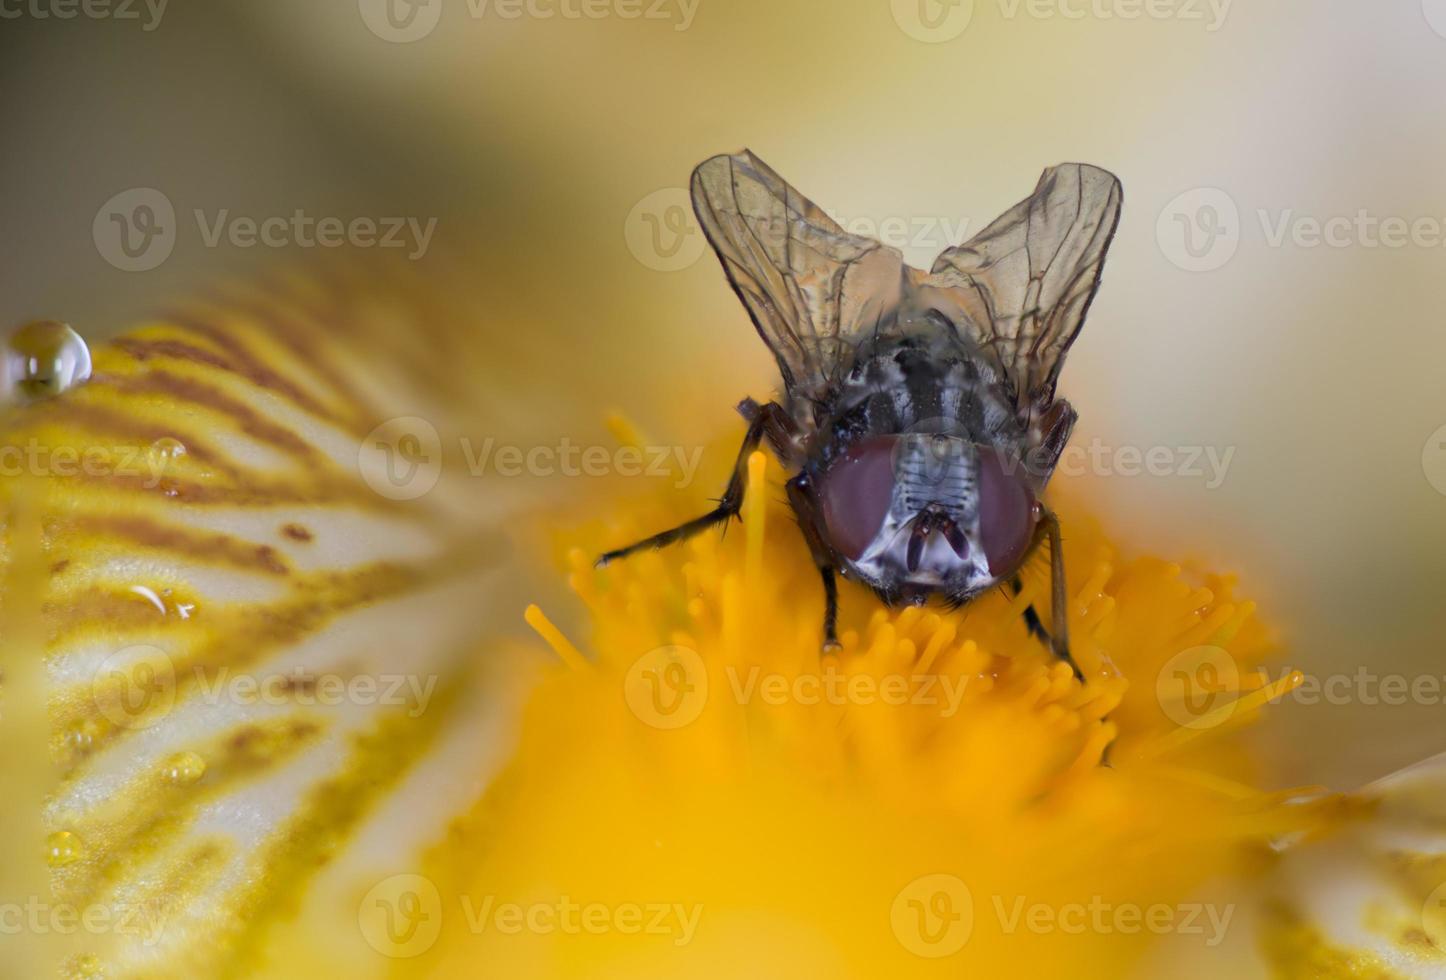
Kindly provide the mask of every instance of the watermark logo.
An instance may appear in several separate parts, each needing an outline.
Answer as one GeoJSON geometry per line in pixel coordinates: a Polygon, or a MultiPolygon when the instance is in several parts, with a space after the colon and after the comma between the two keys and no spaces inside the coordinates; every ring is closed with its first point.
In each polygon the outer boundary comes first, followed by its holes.
{"type": "Polygon", "coordinates": [[[1174,198],[1160,213],[1156,226],[1157,241],[1162,252],[1174,265],[1188,272],[1204,272],[1217,270],[1227,264],[1236,253],[1241,239],[1241,223],[1239,209],[1229,194],[1217,188],[1196,188],[1174,198]]]}
{"type": "Polygon", "coordinates": [[[169,713],[175,702],[177,684],[175,666],[168,654],[154,646],[141,644],[126,647],[105,658],[92,676],[92,699],[98,710],[119,729],[142,730],[157,724],[169,713]]]}
{"type": "Polygon", "coordinates": [[[974,903],[970,890],[962,880],[950,874],[931,874],[914,879],[899,891],[891,906],[890,916],[892,931],[900,944],[911,953],[924,958],[943,958],[959,952],[969,940],[974,927],[974,903]]]}
{"type": "Polygon", "coordinates": [[[1446,497],[1446,425],[1443,425],[1432,433],[1423,447],[1421,459],[1422,468],[1427,480],[1438,493],[1446,497]]]}
{"type": "Polygon", "coordinates": [[[176,243],[178,230],[175,210],[169,198],[162,192],[153,188],[133,188],[116,194],[101,206],[93,222],[93,239],[100,254],[113,267],[125,272],[143,272],[155,269],[168,259],[176,243]]]}
{"type": "Polygon", "coordinates": [[[435,426],[422,417],[409,416],[389,420],[377,426],[363,439],[358,456],[358,467],[362,478],[373,491],[390,500],[409,501],[422,497],[436,486],[442,471],[442,449],[440,436],[435,426]]]}
{"type": "Polygon", "coordinates": [[[1446,949],[1446,882],[1442,882],[1428,895],[1421,908],[1421,921],[1423,930],[1437,949],[1446,949]]]}
{"type": "Polygon", "coordinates": [[[1233,703],[1240,691],[1240,671],[1235,659],[1225,650],[1216,646],[1196,646],[1177,653],[1164,664],[1157,675],[1155,689],[1158,704],[1169,719],[1182,727],[1201,730],[1215,727],[1230,719],[1232,712],[1220,709],[1233,703]]]}
{"type": "Polygon", "coordinates": [[[441,19],[443,0],[359,0],[359,7],[362,18],[369,30],[380,39],[394,43],[410,43],[424,39],[434,31],[441,19]]]}
{"type": "Polygon", "coordinates": [[[1396,250],[1415,249],[1439,252],[1446,248],[1446,216],[1424,214],[1412,215],[1378,213],[1363,207],[1350,212],[1312,213],[1291,207],[1253,208],[1251,221],[1244,221],[1234,198],[1217,188],[1196,188],[1177,197],[1161,212],[1157,225],[1157,240],[1162,253],[1179,268],[1193,272],[1209,272],[1223,267],[1233,257],[1245,233],[1258,234],[1258,241],[1266,248],[1310,251],[1321,249],[1396,250]]]}
{"type": "Polygon", "coordinates": [[[419,956],[431,948],[439,937],[442,925],[442,902],[438,887],[429,879],[419,874],[397,874],[383,880],[368,891],[359,905],[357,915],[358,925],[364,939],[373,950],[389,958],[404,959],[419,956]]]}
{"type": "Polygon", "coordinates": [[[709,697],[709,680],[706,666],[698,653],[686,647],[674,645],[657,648],[644,654],[633,663],[625,678],[624,691],[626,703],[637,718],[650,726],[663,730],[678,729],[692,723],[701,715],[709,697]]]}
{"type": "Polygon", "coordinates": [[[974,12],[974,0],[890,0],[891,12],[895,22],[904,33],[915,40],[931,44],[945,43],[961,36],[971,23],[974,12]]]}
{"type": "Polygon", "coordinates": [[[694,219],[688,190],[672,187],[656,191],[639,201],[628,214],[624,224],[624,236],[630,252],[645,267],[662,272],[676,272],[692,267],[704,253],[705,243],[703,232],[694,219]]]}

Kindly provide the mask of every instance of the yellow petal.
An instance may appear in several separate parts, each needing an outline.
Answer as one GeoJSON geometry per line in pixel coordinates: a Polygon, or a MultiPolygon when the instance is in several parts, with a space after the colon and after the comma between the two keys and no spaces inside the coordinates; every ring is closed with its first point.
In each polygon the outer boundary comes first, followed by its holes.
{"type": "Polygon", "coordinates": [[[239,292],[145,327],[96,352],[90,383],[13,415],[5,429],[6,460],[20,460],[19,473],[4,481],[5,542],[7,866],[38,907],[34,923],[7,944],[6,958],[25,976],[97,973],[108,978],[298,975],[317,935],[332,938],[313,962],[355,977],[387,968],[359,911],[375,882],[415,864],[454,814],[467,808],[504,754],[518,663],[482,641],[516,620],[502,569],[505,541],[493,528],[506,508],[441,458],[468,406],[465,354],[449,353],[430,316],[461,316],[391,284],[393,299],[358,275],[343,283],[293,282],[262,292],[239,292]],[[67,931],[56,924],[69,913],[87,914],[92,925],[67,931]]]}

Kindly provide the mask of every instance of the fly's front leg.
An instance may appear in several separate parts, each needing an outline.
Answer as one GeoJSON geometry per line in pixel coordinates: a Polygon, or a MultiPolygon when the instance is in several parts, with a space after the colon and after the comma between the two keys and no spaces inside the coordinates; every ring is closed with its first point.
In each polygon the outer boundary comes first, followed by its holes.
{"type": "Polygon", "coordinates": [[[1072,657],[1069,648],[1068,625],[1067,592],[1060,526],[1057,516],[1045,507],[1042,516],[1042,524],[1049,543],[1051,558],[1051,603],[1052,627],[1050,631],[1051,647],[1056,656],[1070,665],[1077,679],[1083,682],[1084,676],[1072,657]]]}
{"type": "MultiPolygon", "coordinates": [[[[1028,631],[1033,636],[1052,649],[1052,640],[1050,634],[1044,627],[1041,619],[1034,605],[1030,603],[1024,610],[1024,617],[1028,631]]],[[[1010,585],[1013,593],[1016,597],[1023,593],[1024,589],[1022,579],[1017,575],[1012,578],[1010,585]]]]}
{"type": "Polygon", "coordinates": [[[823,627],[824,649],[828,651],[838,650],[839,646],[836,635],[838,599],[835,565],[829,550],[819,536],[816,507],[806,475],[801,475],[787,482],[787,492],[801,531],[809,546],[811,554],[822,578],[825,596],[825,606],[823,627]]]}
{"type": "Polygon", "coordinates": [[[732,476],[716,508],[704,515],[625,547],[604,553],[596,562],[597,567],[602,567],[613,561],[627,557],[642,550],[662,548],[690,537],[708,528],[740,516],[746,487],[746,466],[748,457],[757,449],[765,433],[780,425],[779,416],[787,417],[780,405],[773,403],[759,406],[750,399],[739,405],[740,410],[750,423],[736,459],[732,476]]]}
{"type": "MultiPolygon", "coordinates": [[[[1055,654],[1070,665],[1077,679],[1084,683],[1084,676],[1069,652],[1067,616],[1067,595],[1063,563],[1062,538],[1058,517],[1046,508],[1043,512],[1043,530],[1049,541],[1051,553],[1052,607],[1052,648],[1055,654]]],[[[1111,743],[1102,750],[1101,765],[1111,767],[1110,756],[1111,743]]],[[[1104,670],[1118,677],[1118,672],[1107,656],[1103,660],[1104,670]]]]}
{"type": "MultiPolygon", "coordinates": [[[[1041,518],[1036,528],[1034,539],[1027,554],[1033,554],[1043,542],[1048,541],[1051,561],[1051,628],[1046,631],[1032,603],[1025,609],[1024,616],[1029,632],[1048,645],[1056,657],[1069,664],[1076,678],[1082,682],[1086,679],[1073,659],[1069,647],[1067,616],[1067,592],[1059,521],[1054,513],[1041,505],[1041,518]]],[[[1011,584],[1016,594],[1022,591],[1022,583],[1016,575],[1011,584]]]]}

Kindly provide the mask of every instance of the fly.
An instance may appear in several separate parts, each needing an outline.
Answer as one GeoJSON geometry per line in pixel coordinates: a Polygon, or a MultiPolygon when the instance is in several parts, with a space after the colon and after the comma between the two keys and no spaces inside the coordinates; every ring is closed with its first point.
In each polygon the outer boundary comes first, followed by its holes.
{"type": "Polygon", "coordinates": [[[599,558],[599,566],[645,549],[665,546],[741,515],[747,458],[766,438],[789,473],[787,492],[824,587],[823,644],[836,647],[837,575],[866,584],[885,604],[922,603],[934,595],[956,607],[1004,581],[1019,589],[1018,570],[1047,541],[1051,558],[1051,627],[1047,632],[1032,605],[1025,612],[1029,628],[1081,676],[1069,653],[1060,522],[1041,499],[1078,416],[1055,391],[1059,372],[1098,289],[1105,257],[1119,221],[1122,187],[1113,174],[1089,165],[1067,164],[1045,170],[1033,194],[962,245],[943,251],[928,272],[907,266],[898,250],[847,232],[750,152],[714,157],[695,169],[691,187],[694,210],[736,293],[779,364],[783,396],[764,405],[747,398],[738,408],[749,425],[728,486],[714,511],[599,558]]]}

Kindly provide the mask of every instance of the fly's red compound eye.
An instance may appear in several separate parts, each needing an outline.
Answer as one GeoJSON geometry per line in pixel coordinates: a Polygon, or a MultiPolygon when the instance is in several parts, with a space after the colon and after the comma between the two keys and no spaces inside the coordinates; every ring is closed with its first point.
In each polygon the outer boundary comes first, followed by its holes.
{"type": "Polygon", "coordinates": [[[833,544],[850,559],[858,559],[872,541],[883,524],[891,505],[894,486],[894,459],[895,437],[878,437],[856,444],[832,464],[821,480],[820,493],[824,518],[833,544]]]}
{"type": "Polygon", "coordinates": [[[979,469],[978,475],[980,536],[991,574],[999,576],[1014,570],[1029,548],[1034,534],[1034,498],[1023,482],[1024,474],[1022,465],[1007,466],[994,451],[983,447],[978,451],[979,469]]]}

